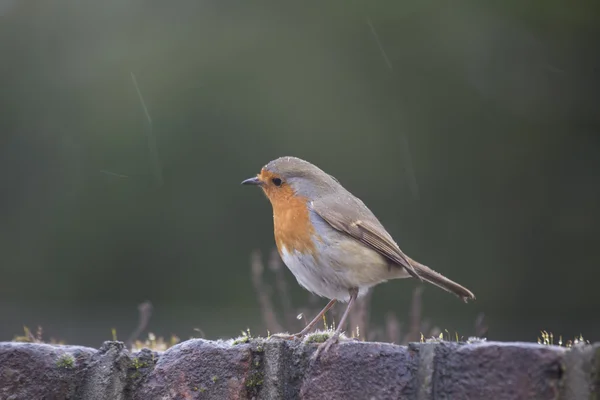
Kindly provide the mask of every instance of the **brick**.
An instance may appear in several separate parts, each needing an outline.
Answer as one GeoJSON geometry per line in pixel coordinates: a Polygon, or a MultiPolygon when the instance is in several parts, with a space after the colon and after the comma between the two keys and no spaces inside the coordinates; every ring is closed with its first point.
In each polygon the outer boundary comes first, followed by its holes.
{"type": "Polygon", "coordinates": [[[297,399],[309,364],[306,347],[300,343],[292,341],[280,340],[269,340],[264,342],[264,384],[259,394],[259,398],[264,399],[297,399]]]}
{"type": "Polygon", "coordinates": [[[91,400],[125,400],[125,389],[127,385],[127,371],[131,363],[129,352],[126,351],[123,342],[105,342],[98,351],[96,351],[87,364],[83,381],[78,389],[76,398],[91,400]]]}
{"type": "Polygon", "coordinates": [[[98,350],[90,348],[77,346],[65,346],[10,342],[0,343],[0,399],[5,400],[36,399],[43,399],[48,400],[73,398],[77,390],[83,383],[85,370],[88,362],[98,350]]]}
{"type": "MultiPolygon", "coordinates": [[[[415,379],[417,368],[418,356],[406,347],[380,343],[350,342],[343,342],[331,349],[308,367],[300,392],[300,398],[308,399],[415,399],[417,389],[415,379]]],[[[316,349],[315,344],[308,355],[316,349]]]]}
{"type": "Polygon", "coordinates": [[[252,352],[250,344],[241,344],[234,346],[227,342],[216,342],[199,339],[192,339],[179,344],[162,353],[153,370],[146,376],[132,396],[133,400],[172,399],[242,399],[251,398],[256,387],[262,386],[262,379],[259,373],[252,376],[252,352]]]}
{"type": "Polygon", "coordinates": [[[594,354],[598,349],[593,346],[578,345],[573,347],[567,352],[563,363],[564,375],[564,383],[562,389],[562,399],[589,399],[593,388],[593,362],[594,354]]]}
{"type": "Polygon", "coordinates": [[[462,345],[449,343],[441,343],[437,345],[434,363],[432,398],[443,400],[481,399],[508,400],[533,399],[537,400],[558,399],[562,373],[562,359],[567,350],[561,347],[524,343],[516,343],[482,342],[484,343],[462,345]]]}

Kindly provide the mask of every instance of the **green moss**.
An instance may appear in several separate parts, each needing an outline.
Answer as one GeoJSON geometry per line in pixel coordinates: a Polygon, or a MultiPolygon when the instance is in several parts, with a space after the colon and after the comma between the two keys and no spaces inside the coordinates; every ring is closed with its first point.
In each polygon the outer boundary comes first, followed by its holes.
{"type": "Polygon", "coordinates": [[[246,390],[248,398],[257,398],[264,382],[264,373],[263,369],[264,365],[264,351],[263,346],[264,342],[263,339],[255,339],[253,344],[255,345],[251,350],[251,359],[250,370],[245,381],[246,390]]]}
{"type": "Polygon", "coordinates": [[[308,343],[323,343],[332,336],[329,332],[316,332],[311,334],[310,334],[306,337],[305,342],[308,343]]]}
{"type": "Polygon", "coordinates": [[[69,354],[63,354],[56,362],[56,366],[59,368],[70,369],[74,368],[75,362],[75,360],[73,356],[69,354]]]}
{"type": "Polygon", "coordinates": [[[132,360],[132,365],[136,370],[147,367],[148,365],[147,363],[142,361],[138,358],[137,357],[132,360]]]}
{"type": "Polygon", "coordinates": [[[128,370],[128,379],[135,381],[141,378],[143,373],[143,369],[150,366],[149,361],[142,358],[134,357],[130,362],[128,370]]]}
{"type": "Polygon", "coordinates": [[[251,334],[250,329],[245,330],[247,331],[242,331],[242,335],[234,340],[232,343],[233,346],[245,343],[249,343],[252,338],[251,334]]]}
{"type": "Polygon", "coordinates": [[[251,374],[251,375],[246,381],[246,387],[250,389],[256,389],[262,385],[264,381],[264,375],[262,372],[256,371],[251,374]]]}
{"type": "Polygon", "coordinates": [[[233,341],[232,345],[237,345],[247,343],[251,340],[250,339],[248,336],[241,336],[239,337],[233,341]]]}

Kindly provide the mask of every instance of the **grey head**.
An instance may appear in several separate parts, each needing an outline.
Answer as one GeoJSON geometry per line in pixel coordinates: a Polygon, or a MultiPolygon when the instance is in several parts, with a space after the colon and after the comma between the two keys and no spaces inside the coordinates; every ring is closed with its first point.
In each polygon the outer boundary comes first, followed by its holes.
{"type": "Polygon", "coordinates": [[[297,194],[312,200],[315,200],[340,191],[346,191],[336,178],[325,172],[313,164],[300,158],[289,156],[285,156],[271,161],[262,168],[271,173],[279,176],[287,183],[288,183],[297,194]]]}

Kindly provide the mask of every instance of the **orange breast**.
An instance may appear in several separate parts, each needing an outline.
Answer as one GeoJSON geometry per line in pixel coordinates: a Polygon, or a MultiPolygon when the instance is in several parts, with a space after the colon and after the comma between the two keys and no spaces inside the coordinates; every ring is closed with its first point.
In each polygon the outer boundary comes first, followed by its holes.
{"type": "Polygon", "coordinates": [[[265,191],[273,207],[274,229],[274,233],[276,244],[280,254],[284,246],[288,252],[298,251],[304,253],[309,253],[315,256],[315,245],[313,239],[320,239],[315,234],[315,230],[310,220],[309,213],[307,206],[307,199],[294,194],[293,190],[288,186],[283,186],[279,188],[274,188],[265,191]]]}

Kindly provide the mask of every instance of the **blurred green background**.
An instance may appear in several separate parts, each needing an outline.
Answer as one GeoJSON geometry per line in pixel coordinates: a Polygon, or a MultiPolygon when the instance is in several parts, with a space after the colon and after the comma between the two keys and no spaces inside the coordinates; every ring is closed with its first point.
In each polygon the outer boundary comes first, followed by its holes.
{"type": "MultiPolygon", "coordinates": [[[[111,338],[111,327],[125,337],[137,326],[137,304],[149,299],[155,307],[148,329],[158,335],[188,337],[199,327],[208,338],[232,337],[248,326],[255,334],[266,334],[250,272],[250,253],[258,248],[267,256],[273,247],[271,206],[258,190],[238,185],[271,159],[290,154],[309,160],[335,176],[374,211],[402,248],[409,255],[470,288],[478,300],[467,305],[431,285],[423,293],[423,313],[441,328],[471,335],[476,315],[485,313],[490,339],[535,341],[542,328],[561,335],[600,340],[600,264],[598,219],[600,215],[600,70],[598,2],[518,1],[329,1],[315,2],[159,0],[0,0],[0,340],[9,340],[25,326],[43,326],[45,336],[93,346],[111,338]],[[151,119],[150,125],[132,79],[133,72],[151,119]],[[146,137],[154,135],[158,157],[154,159],[146,137]]],[[[372,296],[371,322],[379,325],[390,310],[406,321],[414,279],[378,285],[372,296]]],[[[302,306],[309,298],[285,269],[294,306],[302,306]]]]}

